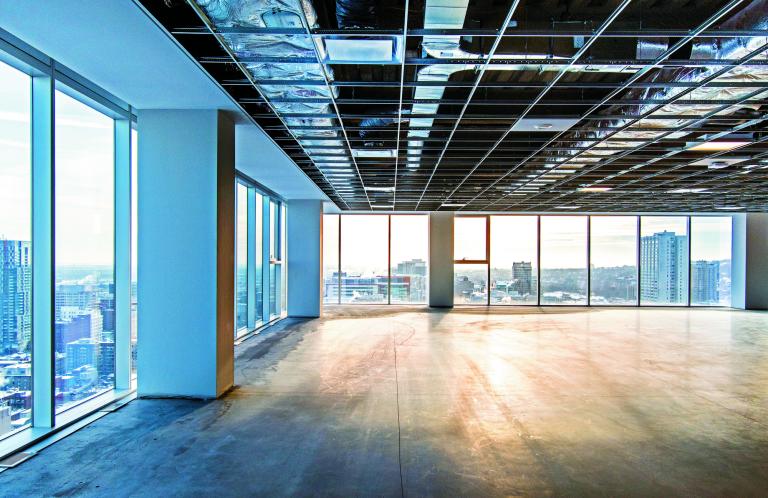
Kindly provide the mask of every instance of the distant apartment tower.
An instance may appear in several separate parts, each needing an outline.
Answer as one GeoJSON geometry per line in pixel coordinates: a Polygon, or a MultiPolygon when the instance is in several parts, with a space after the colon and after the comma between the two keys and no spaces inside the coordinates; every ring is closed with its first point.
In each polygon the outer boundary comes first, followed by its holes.
{"type": "Polygon", "coordinates": [[[514,282],[513,287],[520,295],[527,295],[532,294],[533,286],[532,264],[529,262],[522,261],[524,262],[513,262],[512,273],[514,282]]]}
{"type": "Polygon", "coordinates": [[[708,303],[713,304],[718,303],[720,299],[718,286],[720,278],[720,261],[711,261],[699,260],[692,263],[692,281],[691,298],[694,303],[708,303]]]}
{"type": "Polygon", "coordinates": [[[395,274],[400,275],[415,275],[426,276],[427,270],[427,266],[425,261],[421,259],[414,259],[406,261],[398,263],[395,270],[395,274]]]}
{"type": "Polygon", "coordinates": [[[687,303],[687,271],[688,237],[683,235],[678,235],[674,232],[665,231],[641,238],[641,298],[644,300],[663,303],[687,303]]]}
{"type": "Polygon", "coordinates": [[[31,337],[31,246],[29,242],[9,240],[0,240],[0,354],[10,354],[26,349],[31,337]]]}

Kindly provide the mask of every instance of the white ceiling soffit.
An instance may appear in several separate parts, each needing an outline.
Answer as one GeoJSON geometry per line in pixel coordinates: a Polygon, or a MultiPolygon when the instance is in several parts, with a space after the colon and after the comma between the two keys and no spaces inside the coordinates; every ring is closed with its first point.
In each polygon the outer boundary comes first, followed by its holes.
{"type": "Polygon", "coordinates": [[[262,129],[250,123],[236,126],[235,143],[236,169],[252,179],[283,196],[286,200],[297,199],[317,199],[325,201],[329,201],[328,197],[293,162],[271,139],[262,129]]]}
{"type": "Polygon", "coordinates": [[[140,8],[130,0],[38,0],[23,2],[1,1],[0,24],[2,28],[138,109],[238,109],[233,102],[165,32],[140,8]]]}

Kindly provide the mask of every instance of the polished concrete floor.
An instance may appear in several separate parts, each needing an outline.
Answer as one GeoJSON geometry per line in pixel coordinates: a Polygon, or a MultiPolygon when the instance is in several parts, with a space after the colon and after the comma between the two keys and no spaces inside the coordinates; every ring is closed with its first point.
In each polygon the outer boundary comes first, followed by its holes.
{"type": "Polygon", "coordinates": [[[137,400],[47,449],[19,467],[0,473],[0,496],[280,496],[503,496],[515,495],[694,496],[765,496],[768,492],[768,313],[717,310],[655,309],[458,309],[448,312],[412,308],[332,308],[324,319],[287,322],[238,347],[236,390],[214,402],[183,400],[137,400]]]}

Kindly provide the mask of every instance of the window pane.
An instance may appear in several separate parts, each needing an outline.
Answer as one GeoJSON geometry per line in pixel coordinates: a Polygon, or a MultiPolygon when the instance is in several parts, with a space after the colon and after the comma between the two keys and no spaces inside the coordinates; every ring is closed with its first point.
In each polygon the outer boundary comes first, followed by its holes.
{"type": "Polygon", "coordinates": [[[255,250],[255,255],[253,263],[255,266],[255,320],[257,324],[263,322],[264,291],[263,286],[263,201],[263,196],[257,192],[255,195],[255,232],[254,236],[255,250]]]}
{"type": "Polygon", "coordinates": [[[454,264],[454,304],[468,304],[487,305],[487,277],[488,265],[484,264],[454,264]]]}
{"type": "Polygon", "coordinates": [[[281,204],[280,229],[280,258],[282,262],[280,266],[281,274],[280,278],[281,300],[281,306],[280,313],[282,317],[287,311],[287,252],[286,239],[287,235],[286,228],[286,222],[287,218],[286,213],[286,208],[285,204],[281,204]]]}
{"type": "Polygon", "coordinates": [[[138,259],[138,216],[137,212],[138,190],[138,134],[136,130],[132,128],[131,133],[131,239],[132,246],[131,251],[131,359],[132,378],[136,378],[137,350],[137,281],[138,259]]]}
{"type": "Polygon", "coordinates": [[[591,297],[590,304],[595,305],[637,305],[637,226],[638,220],[636,216],[592,216],[590,221],[591,233],[590,241],[591,245],[591,297]]]}
{"type": "Polygon", "coordinates": [[[31,151],[30,146],[31,82],[28,76],[0,62],[0,361],[0,437],[9,432],[29,425],[31,421],[32,398],[31,357],[31,280],[32,276],[31,245],[31,151]]]}
{"type": "Polygon", "coordinates": [[[541,216],[541,304],[564,305],[587,305],[587,216],[541,216]]]}
{"type": "Polygon", "coordinates": [[[425,215],[391,215],[391,302],[396,303],[427,303],[427,265],[429,246],[429,218],[425,215]]]}
{"type": "Polygon", "coordinates": [[[278,249],[279,245],[277,236],[279,236],[277,206],[275,202],[269,201],[269,222],[270,250],[269,254],[270,258],[269,271],[269,313],[270,319],[278,315],[278,302],[279,284],[278,286],[279,270],[278,265],[272,262],[279,258],[278,249]]]}
{"type": "Polygon", "coordinates": [[[236,183],[236,272],[236,336],[239,329],[246,329],[248,325],[248,187],[240,183],[236,183]]]}
{"type": "Polygon", "coordinates": [[[538,218],[534,216],[491,216],[491,304],[503,304],[537,305],[537,289],[538,257],[537,253],[538,237],[538,218]]]}
{"type": "Polygon", "coordinates": [[[115,359],[114,295],[114,123],[112,119],[61,92],[55,91],[55,159],[56,163],[55,194],[56,225],[55,354],[55,406],[59,411],[96,394],[113,388],[115,359]]]}
{"type": "Polygon", "coordinates": [[[323,215],[323,303],[338,303],[339,293],[339,264],[338,257],[339,243],[338,239],[339,231],[339,215],[323,215]]]}
{"type": "Polygon", "coordinates": [[[641,221],[641,304],[650,305],[687,305],[688,293],[688,248],[687,217],[680,217],[642,216],[641,221]]]}
{"type": "Polygon", "coordinates": [[[341,273],[341,290],[343,303],[387,303],[388,227],[388,217],[381,215],[348,215],[341,217],[341,273]]]}
{"type": "Polygon", "coordinates": [[[731,306],[731,263],[732,221],[731,217],[691,217],[691,305],[714,305],[731,306]]]}
{"type": "Polygon", "coordinates": [[[456,261],[463,260],[486,260],[486,217],[456,217],[454,220],[454,258],[456,261]]]}

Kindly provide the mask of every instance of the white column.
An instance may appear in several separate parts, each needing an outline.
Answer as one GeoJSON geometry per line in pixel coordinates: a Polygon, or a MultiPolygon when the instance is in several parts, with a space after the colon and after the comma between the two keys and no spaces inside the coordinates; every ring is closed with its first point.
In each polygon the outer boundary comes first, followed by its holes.
{"type": "Polygon", "coordinates": [[[768,256],[768,213],[746,213],[748,214],[734,216],[733,229],[732,292],[733,306],[738,308],[758,310],[768,310],[768,256]]]}
{"type": "Polygon", "coordinates": [[[318,200],[293,200],[288,202],[287,209],[287,233],[288,315],[292,317],[320,317],[322,261],[321,253],[322,221],[322,202],[318,200]]]}
{"type": "Polygon", "coordinates": [[[454,216],[452,212],[430,212],[429,235],[429,307],[452,307],[454,303],[453,287],[454,283],[454,255],[453,251],[454,225],[454,216]]]}
{"type": "Polygon", "coordinates": [[[138,215],[141,220],[138,236],[138,285],[139,315],[138,396],[185,396],[211,398],[225,393],[233,384],[235,200],[234,153],[234,124],[223,112],[212,110],[151,110],[138,112],[141,129],[138,158],[142,168],[139,176],[138,215]]]}

